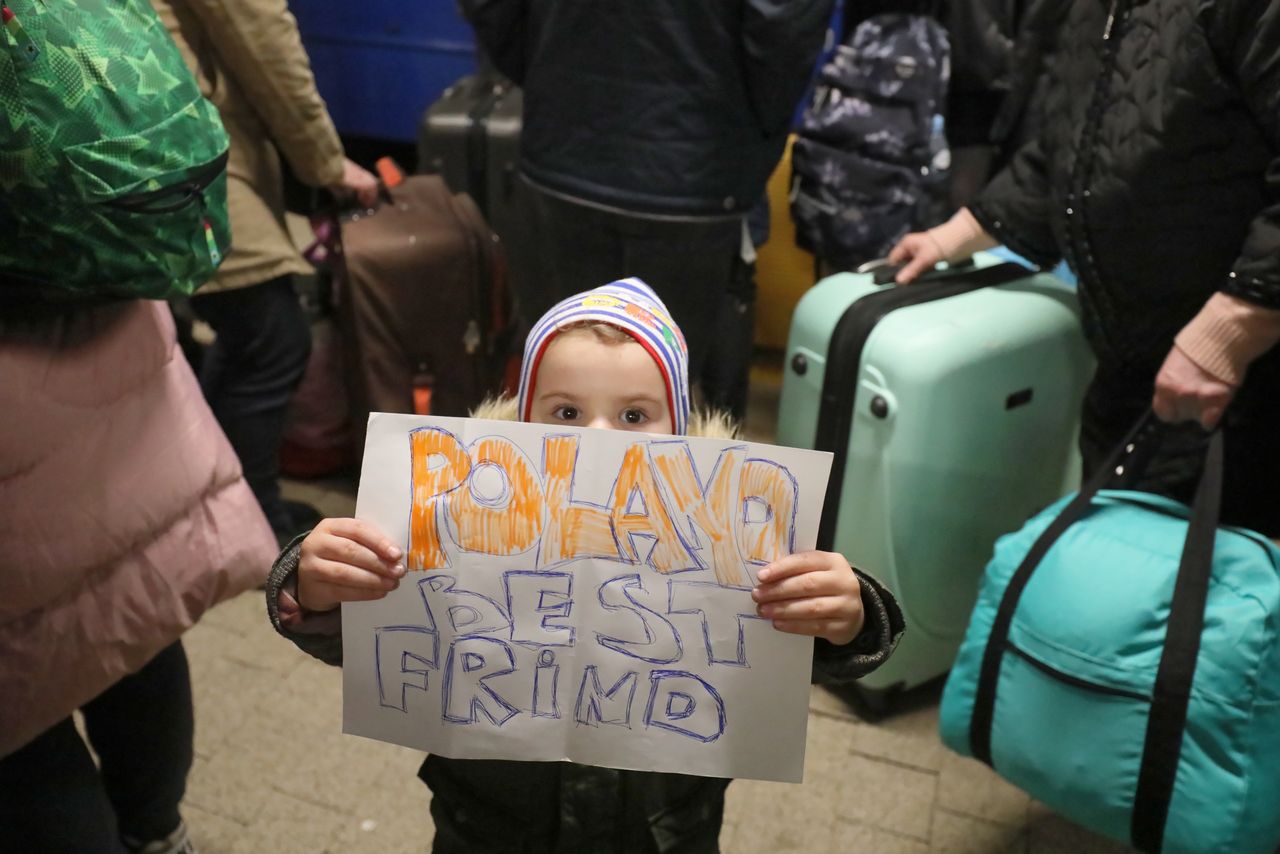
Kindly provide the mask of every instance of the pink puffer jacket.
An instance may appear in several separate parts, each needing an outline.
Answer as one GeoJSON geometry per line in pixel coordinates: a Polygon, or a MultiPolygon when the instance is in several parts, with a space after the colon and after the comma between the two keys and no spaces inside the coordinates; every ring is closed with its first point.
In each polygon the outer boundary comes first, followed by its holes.
{"type": "Polygon", "coordinates": [[[0,323],[0,756],[7,755],[143,664],[194,624],[206,609],[264,580],[276,550],[274,538],[175,340],[174,324],[164,303],[138,301],[79,311],[52,321],[0,323]]]}

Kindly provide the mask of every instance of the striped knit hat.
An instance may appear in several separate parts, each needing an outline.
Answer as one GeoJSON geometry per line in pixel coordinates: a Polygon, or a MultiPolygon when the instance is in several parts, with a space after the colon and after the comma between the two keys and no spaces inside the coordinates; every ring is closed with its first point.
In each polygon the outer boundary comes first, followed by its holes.
{"type": "Polygon", "coordinates": [[[646,283],[635,277],[616,281],[604,286],[572,296],[553,307],[534,326],[526,339],[518,396],[520,420],[530,421],[537,370],[548,346],[558,332],[566,327],[585,321],[601,322],[618,328],[630,335],[650,354],[662,373],[668,393],[668,403],[676,436],[686,434],[689,413],[688,353],[685,339],[663,303],[646,283]]]}

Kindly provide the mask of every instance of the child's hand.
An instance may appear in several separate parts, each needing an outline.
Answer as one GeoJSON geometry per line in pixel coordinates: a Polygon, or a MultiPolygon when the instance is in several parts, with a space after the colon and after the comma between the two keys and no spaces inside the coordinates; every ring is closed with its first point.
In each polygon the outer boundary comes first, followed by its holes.
{"type": "Polygon", "coordinates": [[[397,587],[406,570],[399,561],[404,553],[372,524],[352,518],[333,518],[322,520],[301,543],[298,570],[298,599],[301,606],[308,611],[325,611],[333,609],[343,602],[380,599],[397,587]]]}
{"type": "Polygon", "coordinates": [[[810,551],[787,556],[761,569],[758,575],[758,585],[752,592],[760,616],[771,619],[775,628],[781,631],[824,638],[834,644],[843,645],[853,640],[861,630],[864,620],[859,581],[843,555],[827,552],[810,551]]]}

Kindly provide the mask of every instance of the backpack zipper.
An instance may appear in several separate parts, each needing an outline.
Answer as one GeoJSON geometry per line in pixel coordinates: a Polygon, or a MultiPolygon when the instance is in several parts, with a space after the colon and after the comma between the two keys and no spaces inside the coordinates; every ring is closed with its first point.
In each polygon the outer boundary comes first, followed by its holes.
{"type": "Polygon", "coordinates": [[[205,209],[205,200],[203,192],[199,194],[201,209],[202,223],[208,251],[211,263],[216,267],[220,265],[222,260],[222,254],[217,244],[214,234],[211,220],[207,217],[205,209]]]}
{"type": "Polygon", "coordinates": [[[198,201],[203,206],[203,191],[209,187],[225,169],[229,153],[224,152],[215,160],[199,168],[189,180],[156,190],[132,194],[102,203],[107,206],[133,213],[146,214],[157,214],[172,213],[183,209],[198,201]]]}
{"type": "Polygon", "coordinates": [[[1118,0],[1111,0],[1103,34],[1103,41],[1109,41],[1111,36],[1117,12],[1118,0]]]}

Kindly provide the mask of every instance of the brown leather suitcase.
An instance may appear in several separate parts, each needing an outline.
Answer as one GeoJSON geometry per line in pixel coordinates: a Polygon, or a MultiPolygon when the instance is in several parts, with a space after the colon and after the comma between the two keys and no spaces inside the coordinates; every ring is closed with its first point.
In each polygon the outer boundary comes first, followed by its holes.
{"type": "Polygon", "coordinates": [[[369,412],[378,411],[463,416],[486,396],[502,390],[509,350],[509,299],[506,286],[506,263],[502,246],[469,195],[451,192],[440,176],[415,174],[387,188],[387,198],[375,208],[344,215],[340,226],[346,284],[339,300],[354,427],[362,442],[369,412]]]}

